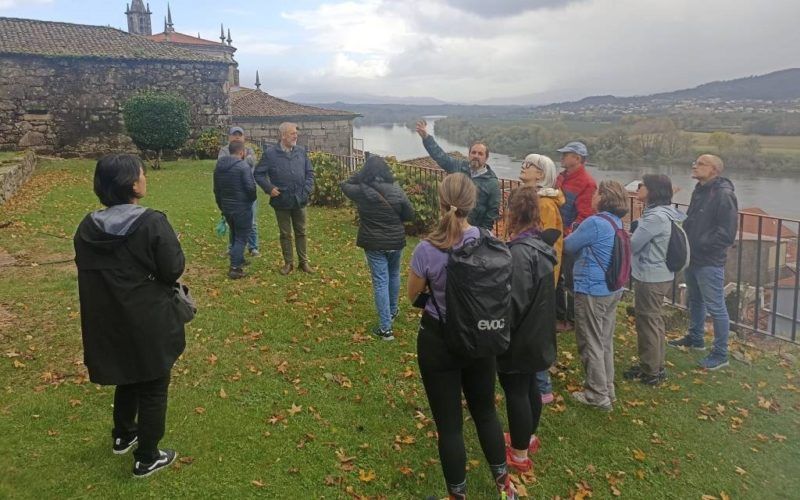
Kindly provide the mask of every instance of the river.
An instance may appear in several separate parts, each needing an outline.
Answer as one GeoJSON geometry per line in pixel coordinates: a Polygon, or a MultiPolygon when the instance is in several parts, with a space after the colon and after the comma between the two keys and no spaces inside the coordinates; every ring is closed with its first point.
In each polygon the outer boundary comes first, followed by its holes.
{"type": "MultiPolygon", "coordinates": [[[[727,170],[724,175],[734,182],[740,209],[758,207],[772,215],[800,219],[800,175],[789,173],[769,173],[727,170]]],[[[354,137],[364,140],[364,150],[381,155],[393,155],[399,160],[405,160],[428,156],[417,133],[401,124],[382,126],[358,126],[354,128],[354,137]]],[[[619,165],[609,169],[602,169],[592,166],[587,167],[596,180],[613,179],[625,185],[640,178],[645,173],[662,173],[670,176],[674,184],[680,189],[673,200],[682,203],[688,203],[695,183],[691,178],[690,165],[683,167],[672,165],[662,165],[654,164],[645,166],[639,165],[619,165]]],[[[520,162],[507,155],[490,152],[489,164],[499,177],[515,179],[518,177],[520,162]]],[[[458,151],[467,155],[467,146],[453,143],[437,136],[437,142],[446,151],[458,151]]],[[[435,121],[437,117],[428,117],[428,132],[435,134],[435,121]]],[[[551,156],[558,166],[558,153],[554,152],[551,156]]]]}

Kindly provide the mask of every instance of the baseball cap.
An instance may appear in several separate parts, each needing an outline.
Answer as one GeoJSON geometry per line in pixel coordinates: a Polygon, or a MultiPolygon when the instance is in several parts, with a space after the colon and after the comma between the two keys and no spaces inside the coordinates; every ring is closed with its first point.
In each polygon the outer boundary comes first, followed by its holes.
{"type": "Polygon", "coordinates": [[[573,153],[579,155],[583,157],[588,157],[588,151],[586,146],[581,142],[575,141],[569,143],[565,146],[557,150],[558,152],[563,153],[573,153]]]}
{"type": "Polygon", "coordinates": [[[233,127],[231,127],[229,131],[229,135],[232,135],[236,133],[240,133],[240,134],[244,135],[244,131],[241,127],[235,126],[233,127]]]}

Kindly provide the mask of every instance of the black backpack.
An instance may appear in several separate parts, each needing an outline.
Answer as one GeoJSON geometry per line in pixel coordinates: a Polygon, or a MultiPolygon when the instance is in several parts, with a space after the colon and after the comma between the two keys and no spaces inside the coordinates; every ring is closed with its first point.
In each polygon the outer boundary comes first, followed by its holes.
{"type": "Polygon", "coordinates": [[[666,254],[666,267],[672,272],[677,273],[686,269],[690,262],[690,248],[688,242],[688,238],[682,227],[673,220],[671,220],[671,231],[666,254]]]}
{"type": "Polygon", "coordinates": [[[460,357],[472,359],[498,355],[506,351],[510,343],[510,321],[509,316],[511,296],[511,252],[505,244],[491,235],[487,230],[481,228],[479,238],[467,241],[461,248],[449,250],[446,272],[446,307],[447,315],[444,319],[432,294],[434,306],[439,314],[440,322],[446,345],[451,352],[460,357]]]}

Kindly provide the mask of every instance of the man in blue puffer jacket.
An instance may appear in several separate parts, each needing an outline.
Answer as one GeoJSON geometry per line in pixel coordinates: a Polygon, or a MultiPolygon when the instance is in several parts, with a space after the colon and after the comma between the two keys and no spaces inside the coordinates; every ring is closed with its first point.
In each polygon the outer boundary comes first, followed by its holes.
{"type": "Polygon", "coordinates": [[[240,142],[232,142],[228,145],[230,156],[224,156],[218,159],[214,172],[213,183],[216,202],[227,222],[230,229],[230,269],[228,275],[230,279],[237,279],[245,276],[243,269],[245,263],[244,256],[245,245],[252,226],[252,207],[257,195],[256,187],[251,168],[245,160],[245,144],[240,142]]]}
{"type": "Polygon", "coordinates": [[[281,137],[278,144],[267,148],[254,172],[256,183],[271,197],[270,205],[274,208],[279,229],[281,248],[285,264],[279,272],[284,275],[289,274],[293,268],[292,231],[294,234],[300,269],[307,273],[313,273],[308,263],[305,227],[306,227],[306,207],[314,185],[314,172],[305,149],[297,144],[297,127],[295,123],[284,122],[278,127],[281,137]]]}

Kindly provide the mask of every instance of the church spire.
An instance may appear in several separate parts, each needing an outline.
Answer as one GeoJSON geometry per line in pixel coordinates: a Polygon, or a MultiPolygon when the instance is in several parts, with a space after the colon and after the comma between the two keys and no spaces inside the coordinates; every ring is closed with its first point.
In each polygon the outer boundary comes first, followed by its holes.
{"type": "Polygon", "coordinates": [[[259,72],[257,69],[256,74],[256,78],[255,83],[256,89],[260,91],[261,82],[260,81],[259,72]]]}
{"type": "Polygon", "coordinates": [[[225,34],[223,24],[221,23],[220,35],[220,39],[222,44],[225,44],[225,34]]]}
{"type": "Polygon", "coordinates": [[[228,28],[227,33],[227,40],[226,40],[228,45],[230,46],[232,44],[232,40],[231,35],[230,28],[228,28]]]}
{"type": "Polygon", "coordinates": [[[170,33],[175,31],[174,29],[174,25],[172,20],[171,11],[169,3],[168,4],[168,10],[167,14],[165,32],[170,33]]]}

